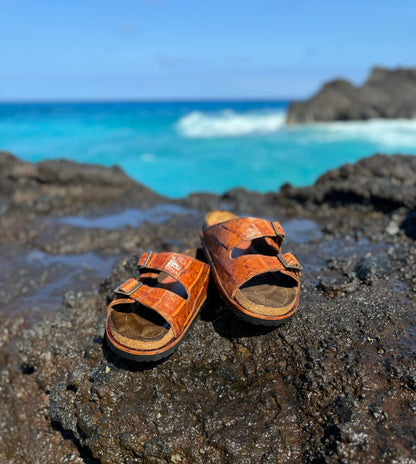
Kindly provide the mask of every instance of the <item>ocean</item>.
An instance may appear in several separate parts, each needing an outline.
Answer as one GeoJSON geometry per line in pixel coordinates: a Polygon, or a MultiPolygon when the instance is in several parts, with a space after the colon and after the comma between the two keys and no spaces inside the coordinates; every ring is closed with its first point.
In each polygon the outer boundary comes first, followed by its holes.
{"type": "Polygon", "coordinates": [[[327,170],[379,152],[387,154],[400,153],[416,154],[416,120],[380,120],[322,123],[287,126],[285,120],[288,101],[235,101],[195,102],[172,102],[0,104],[0,150],[10,151],[20,158],[31,162],[48,159],[64,158],[85,163],[97,163],[105,166],[118,165],[131,177],[163,195],[174,198],[201,191],[222,193],[236,186],[262,192],[277,191],[282,184],[288,182],[296,186],[310,185],[327,170]]]}

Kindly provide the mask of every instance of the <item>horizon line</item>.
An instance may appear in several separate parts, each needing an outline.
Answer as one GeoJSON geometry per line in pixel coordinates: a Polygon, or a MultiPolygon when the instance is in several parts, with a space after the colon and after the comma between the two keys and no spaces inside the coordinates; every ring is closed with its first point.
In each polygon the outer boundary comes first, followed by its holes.
{"type": "Polygon", "coordinates": [[[227,102],[290,102],[302,101],[301,98],[264,97],[195,97],[184,98],[180,97],[158,98],[115,98],[109,97],[107,98],[83,98],[65,99],[16,99],[4,100],[0,99],[0,105],[6,104],[70,104],[109,103],[189,103],[210,102],[214,103],[227,102]]]}

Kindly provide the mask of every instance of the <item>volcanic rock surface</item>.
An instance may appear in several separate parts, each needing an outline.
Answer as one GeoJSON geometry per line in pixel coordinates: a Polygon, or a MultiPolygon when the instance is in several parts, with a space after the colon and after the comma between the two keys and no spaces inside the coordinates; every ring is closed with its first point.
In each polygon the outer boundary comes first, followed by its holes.
{"type": "Polygon", "coordinates": [[[305,123],[319,121],[354,120],[364,120],[372,118],[416,118],[416,69],[401,69],[391,70],[378,67],[374,68],[368,80],[360,87],[356,87],[346,80],[340,79],[326,83],[318,93],[305,102],[291,102],[287,118],[287,123],[305,123]]]}
{"type": "Polygon", "coordinates": [[[287,184],[281,191],[263,195],[238,189],[222,195],[196,194],[179,201],[167,200],[134,183],[117,169],[92,167],[87,182],[81,179],[86,167],[54,161],[32,166],[6,154],[0,174],[5,210],[0,219],[1,244],[9,267],[2,267],[2,299],[0,342],[0,463],[9,463],[258,463],[415,463],[416,448],[416,232],[415,157],[378,155],[324,174],[313,187],[296,189],[287,184]],[[223,303],[212,283],[201,315],[180,348],[166,361],[140,365],[122,360],[110,351],[103,338],[107,304],[115,287],[137,273],[135,266],[139,254],[147,249],[180,251],[199,244],[199,231],[206,211],[215,208],[228,209],[242,215],[253,215],[278,219],[287,233],[284,250],[293,252],[304,265],[300,307],[290,322],[273,329],[253,326],[237,319],[223,303]],[[116,262],[111,272],[98,274],[95,260],[91,269],[79,259],[83,256],[116,262]],[[3,188],[3,180],[11,177],[11,170],[30,174],[31,187],[11,181],[3,188]],[[71,165],[74,182],[61,183],[61,170],[71,165]],[[116,199],[97,186],[107,181],[118,194],[116,199]],[[122,211],[127,209],[131,218],[139,211],[136,223],[126,223],[122,211]],[[84,268],[82,273],[67,274],[72,265],[84,268]],[[56,288],[65,296],[58,302],[54,296],[56,288]],[[43,200],[48,206],[33,212],[43,200]],[[47,174],[39,182],[39,170],[47,174]],[[120,175],[120,184],[111,180],[120,175]]]}

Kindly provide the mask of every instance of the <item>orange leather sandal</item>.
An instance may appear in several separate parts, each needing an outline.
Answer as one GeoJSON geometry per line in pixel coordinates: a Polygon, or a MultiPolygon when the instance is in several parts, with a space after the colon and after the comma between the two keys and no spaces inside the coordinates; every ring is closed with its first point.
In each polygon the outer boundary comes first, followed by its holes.
{"type": "Polygon", "coordinates": [[[252,217],[240,218],[228,212],[222,211],[214,211],[207,214],[201,237],[202,246],[211,267],[215,283],[219,291],[236,314],[252,323],[266,325],[279,325],[289,319],[295,312],[299,304],[300,280],[302,267],[295,257],[290,253],[281,254],[281,247],[285,234],[279,223],[252,217]]]}
{"type": "Polygon", "coordinates": [[[114,291],[115,299],[109,304],[107,316],[106,334],[109,345],[119,356],[138,361],[154,361],[167,357],[176,349],[198,314],[206,298],[209,278],[209,266],[196,258],[196,250],[183,254],[168,252],[156,253],[149,251],[143,254],[138,263],[139,270],[141,274],[138,280],[130,278],[114,291]]]}

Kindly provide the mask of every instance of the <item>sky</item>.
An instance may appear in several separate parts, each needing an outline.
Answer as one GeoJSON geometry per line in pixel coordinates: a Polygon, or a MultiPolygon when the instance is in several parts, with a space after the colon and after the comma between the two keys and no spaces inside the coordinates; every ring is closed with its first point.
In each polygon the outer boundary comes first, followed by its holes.
{"type": "Polygon", "coordinates": [[[331,0],[212,0],[206,1],[184,0],[54,0],[0,0],[0,101],[222,99],[300,99],[310,96],[326,81],[340,77],[348,78],[358,85],[364,81],[373,66],[416,67],[416,2],[412,0],[351,0],[342,2],[331,0]]]}

